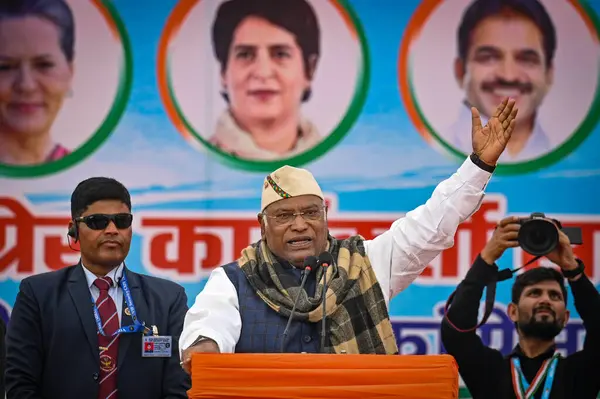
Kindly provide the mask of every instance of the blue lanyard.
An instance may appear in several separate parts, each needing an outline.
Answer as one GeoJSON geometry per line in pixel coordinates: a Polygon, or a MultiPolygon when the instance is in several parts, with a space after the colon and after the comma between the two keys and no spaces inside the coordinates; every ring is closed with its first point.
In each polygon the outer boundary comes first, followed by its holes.
{"type": "MultiPolygon", "coordinates": [[[[124,270],[122,277],[119,283],[123,291],[126,304],[130,311],[134,324],[126,327],[121,327],[117,330],[116,330],[112,336],[123,333],[148,332],[144,324],[140,323],[138,319],[126,276],[126,275],[124,270]]],[[[97,325],[98,331],[101,335],[106,336],[106,335],[102,327],[102,322],[96,304],[92,296],[92,301],[95,320],[97,325]]]]}
{"type": "MultiPolygon", "coordinates": [[[[555,374],[558,361],[558,356],[556,353],[553,358],[546,374],[546,379],[543,390],[542,399],[549,399],[555,374]]],[[[521,369],[520,362],[516,356],[511,359],[521,381],[522,386],[525,392],[529,389],[529,384],[525,378],[521,369]]],[[[535,391],[530,393],[532,398],[535,393],[535,391]]]]}

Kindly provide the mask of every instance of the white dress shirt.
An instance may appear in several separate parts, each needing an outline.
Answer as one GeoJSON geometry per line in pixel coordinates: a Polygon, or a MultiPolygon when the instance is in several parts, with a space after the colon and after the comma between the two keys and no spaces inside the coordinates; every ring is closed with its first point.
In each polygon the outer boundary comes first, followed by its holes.
{"type": "MultiPolygon", "coordinates": [[[[484,191],[492,174],[481,169],[467,158],[456,172],[449,178],[440,183],[426,203],[407,213],[404,217],[393,222],[389,230],[375,238],[364,242],[365,250],[383,292],[386,303],[413,282],[430,262],[444,250],[454,245],[454,237],[459,224],[471,216],[479,207],[484,196],[484,191]]],[[[240,336],[242,326],[237,293],[236,289],[222,268],[218,267],[212,272],[204,288],[197,296],[194,304],[188,311],[185,317],[183,330],[180,339],[180,353],[191,345],[200,335],[213,339],[222,353],[233,353],[240,336]]]]}
{"type": "MultiPolygon", "coordinates": [[[[106,275],[111,278],[113,283],[108,293],[115,303],[119,320],[119,327],[121,325],[123,298],[123,292],[118,283],[122,277],[123,271],[123,264],[121,264],[106,275]]],[[[100,295],[100,291],[94,284],[94,282],[98,277],[86,268],[82,263],[90,292],[95,303],[100,295]]]]}

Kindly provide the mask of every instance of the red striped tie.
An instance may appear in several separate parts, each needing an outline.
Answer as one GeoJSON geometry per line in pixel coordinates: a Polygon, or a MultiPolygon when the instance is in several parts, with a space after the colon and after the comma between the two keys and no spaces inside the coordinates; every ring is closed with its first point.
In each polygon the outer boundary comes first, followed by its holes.
{"type": "Polygon", "coordinates": [[[96,303],[102,324],[105,336],[98,332],[98,339],[100,350],[100,357],[99,390],[98,399],[116,399],[117,387],[117,367],[118,341],[119,335],[111,336],[119,327],[119,320],[115,303],[108,293],[109,288],[113,285],[111,277],[102,277],[94,280],[94,284],[100,291],[100,295],[96,303]]]}

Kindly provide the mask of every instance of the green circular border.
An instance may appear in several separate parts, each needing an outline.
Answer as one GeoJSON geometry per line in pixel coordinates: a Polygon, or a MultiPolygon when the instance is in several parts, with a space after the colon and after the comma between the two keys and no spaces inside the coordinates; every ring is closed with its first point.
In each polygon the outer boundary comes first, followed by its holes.
{"type": "Polygon", "coordinates": [[[96,131],[87,142],[68,155],[58,160],[42,164],[27,166],[17,166],[0,164],[0,177],[17,178],[30,178],[41,177],[59,172],[74,166],[85,159],[98,149],[111,134],[125,111],[130,95],[132,87],[133,65],[132,47],[124,24],[111,0],[100,0],[99,2],[108,12],[116,26],[121,40],[124,58],[119,80],[119,87],[111,108],[104,120],[96,131]]]}
{"type": "Polygon", "coordinates": [[[177,114],[183,124],[193,137],[216,155],[219,160],[228,165],[244,170],[260,172],[265,171],[271,171],[284,165],[299,166],[314,161],[329,151],[347,134],[358,118],[366,101],[370,76],[370,56],[365,33],[357,14],[346,0],[333,0],[344,9],[355,27],[357,36],[361,45],[362,57],[362,63],[352,101],[344,116],[328,137],[311,149],[295,156],[272,161],[256,161],[239,158],[212,145],[193,128],[181,110],[172,86],[170,70],[170,57],[167,69],[168,93],[177,114]]]}
{"type": "MultiPolygon", "coordinates": [[[[534,172],[554,164],[572,153],[590,135],[600,119],[600,68],[598,74],[598,81],[595,96],[588,111],[587,115],[567,140],[546,154],[532,160],[508,164],[499,163],[496,168],[495,174],[500,175],[516,175],[534,172]]],[[[415,109],[428,131],[443,148],[453,156],[460,160],[464,160],[469,155],[460,151],[441,138],[426,118],[419,105],[414,91],[412,75],[413,67],[409,65],[408,82],[410,95],[415,106],[415,109]]],[[[594,10],[585,2],[577,2],[587,14],[592,22],[594,28],[599,39],[600,37],[600,20],[594,10]]]]}

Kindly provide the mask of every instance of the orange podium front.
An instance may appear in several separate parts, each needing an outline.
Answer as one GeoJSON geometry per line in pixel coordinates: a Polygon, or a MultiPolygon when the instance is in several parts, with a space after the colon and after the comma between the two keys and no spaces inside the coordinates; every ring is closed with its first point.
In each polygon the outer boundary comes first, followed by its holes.
{"type": "Polygon", "coordinates": [[[446,355],[366,355],[332,354],[194,354],[192,358],[192,387],[188,394],[190,399],[235,398],[280,398],[284,399],[299,398],[333,398],[348,399],[352,398],[423,399],[443,399],[458,398],[459,383],[457,366],[453,357],[446,355]]]}

